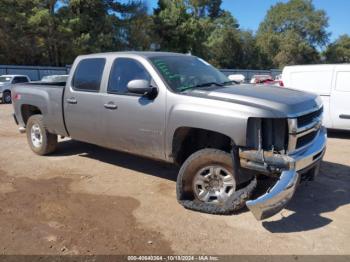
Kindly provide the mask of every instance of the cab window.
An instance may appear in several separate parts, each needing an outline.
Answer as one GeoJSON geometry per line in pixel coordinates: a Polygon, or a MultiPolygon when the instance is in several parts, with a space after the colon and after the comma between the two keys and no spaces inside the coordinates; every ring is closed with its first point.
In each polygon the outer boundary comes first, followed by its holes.
{"type": "Polygon", "coordinates": [[[16,77],[14,78],[12,83],[15,84],[20,83],[24,83],[28,82],[28,79],[25,77],[16,77]]]}
{"type": "Polygon", "coordinates": [[[84,59],[80,61],[75,71],[73,79],[72,84],[73,89],[81,91],[92,92],[97,92],[100,90],[100,86],[104,68],[105,64],[105,58],[90,58],[88,59],[84,59]]]}
{"type": "Polygon", "coordinates": [[[141,63],[133,59],[129,58],[117,58],[113,63],[109,79],[108,89],[108,93],[128,94],[127,84],[133,80],[143,80],[150,81],[151,79],[150,75],[141,63]]]}

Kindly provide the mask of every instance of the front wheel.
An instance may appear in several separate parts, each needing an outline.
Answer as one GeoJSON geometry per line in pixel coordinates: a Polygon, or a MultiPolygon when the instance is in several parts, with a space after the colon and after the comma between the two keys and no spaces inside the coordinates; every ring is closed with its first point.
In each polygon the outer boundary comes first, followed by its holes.
{"type": "Polygon", "coordinates": [[[11,92],[9,91],[5,91],[3,94],[2,101],[3,99],[3,103],[8,104],[12,103],[11,102],[11,92]]]}
{"type": "Polygon", "coordinates": [[[234,172],[232,157],[229,153],[215,149],[204,149],[198,151],[193,154],[185,161],[180,170],[177,181],[177,196],[179,203],[186,208],[202,212],[214,214],[228,214],[238,210],[245,206],[245,203],[249,198],[256,185],[255,178],[248,183],[243,185],[237,183],[236,176],[234,172]]]}
{"type": "Polygon", "coordinates": [[[39,155],[46,155],[54,152],[57,146],[57,135],[51,133],[47,131],[44,124],[42,115],[32,115],[28,120],[26,128],[26,131],[28,143],[33,152],[39,155]]]}

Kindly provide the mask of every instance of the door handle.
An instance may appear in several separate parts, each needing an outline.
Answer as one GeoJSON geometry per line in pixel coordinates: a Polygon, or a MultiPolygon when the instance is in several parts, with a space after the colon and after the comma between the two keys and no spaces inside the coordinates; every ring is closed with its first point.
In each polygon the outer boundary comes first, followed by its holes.
{"type": "Polygon", "coordinates": [[[70,104],[77,104],[77,100],[73,97],[72,98],[68,98],[66,101],[70,104]]]}
{"type": "Polygon", "coordinates": [[[343,119],[350,119],[350,115],[342,114],[338,116],[340,117],[338,118],[343,119]]]}
{"type": "Polygon", "coordinates": [[[113,110],[118,108],[118,106],[113,103],[109,102],[111,103],[108,103],[104,104],[104,107],[108,109],[113,109],[113,110]]]}

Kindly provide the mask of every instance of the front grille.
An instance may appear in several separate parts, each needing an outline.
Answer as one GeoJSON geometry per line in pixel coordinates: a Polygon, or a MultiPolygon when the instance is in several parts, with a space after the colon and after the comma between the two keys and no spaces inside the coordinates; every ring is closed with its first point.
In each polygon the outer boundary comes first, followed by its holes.
{"type": "Polygon", "coordinates": [[[300,137],[297,139],[296,148],[297,149],[301,148],[309,143],[313,141],[316,136],[318,132],[318,129],[317,131],[313,131],[305,135],[300,137]]]}
{"type": "Polygon", "coordinates": [[[323,110],[322,106],[320,109],[311,113],[301,116],[297,118],[297,124],[298,128],[305,126],[312,123],[316,118],[319,118],[322,114],[323,110]]]}
{"type": "Polygon", "coordinates": [[[313,112],[300,116],[296,118],[292,118],[288,119],[289,136],[288,143],[288,151],[291,152],[302,148],[306,146],[311,143],[315,139],[319,132],[321,125],[321,121],[323,110],[322,106],[321,108],[313,112]]]}

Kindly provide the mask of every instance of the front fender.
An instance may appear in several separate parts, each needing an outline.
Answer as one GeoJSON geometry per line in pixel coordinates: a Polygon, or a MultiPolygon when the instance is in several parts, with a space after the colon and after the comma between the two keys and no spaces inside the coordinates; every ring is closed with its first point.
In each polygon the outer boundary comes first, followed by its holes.
{"type": "Polygon", "coordinates": [[[168,112],[166,140],[166,157],[171,159],[171,155],[173,146],[173,138],[176,130],[183,127],[192,128],[197,128],[215,132],[225,135],[231,138],[236,145],[244,145],[246,141],[246,137],[247,117],[242,114],[236,113],[224,108],[210,107],[208,105],[188,104],[177,104],[171,108],[168,112]]]}

